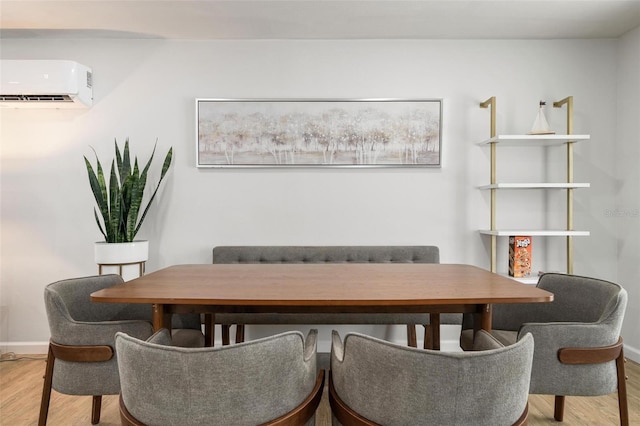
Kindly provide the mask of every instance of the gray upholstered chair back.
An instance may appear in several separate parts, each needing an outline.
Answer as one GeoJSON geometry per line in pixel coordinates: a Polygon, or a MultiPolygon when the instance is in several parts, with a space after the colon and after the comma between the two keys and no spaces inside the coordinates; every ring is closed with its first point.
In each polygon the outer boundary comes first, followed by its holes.
{"type": "MultiPolygon", "coordinates": [[[[490,338],[484,340],[481,349],[487,350],[475,352],[444,352],[416,349],[397,345],[365,335],[348,333],[343,343],[335,330],[333,336],[331,362],[331,380],[337,394],[352,410],[371,421],[385,426],[404,425],[450,425],[457,424],[480,425],[511,425],[517,422],[526,411],[533,350],[533,338],[528,334],[517,343],[507,348],[490,338]]],[[[334,426],[341,424],[334,416],[334,426]]]]}
{"type": "Polygon", "coordinates": [[[119,332],[116,338],[116,346],[119,357],[119,368],[122,379],[122,400],[128,412],[141,422],[148,425],[204,425],[208,424],[233,425],[257,425],[279,417],[299,405],[313,390],[316,380],[316,348],[317,332],[313,329],[305,340],[301,332],[289,332],[231,346],[215,348],[180,348],[165,345],[170,341],[166,330],[160,330],[148,343],[119,332]]]}
{"type": "Polygon", "coordinates": [[[623,318],[627,302],[627,292],[617,284],[607,281],[579,276],[554,273],[549,273],[541,276],[537,286],[554,294],[554,300],[550,303],[495,306],[493,317],[493,329],[518,330],[523,323],[534,322],[575,322],[600,324],[602,329],[611,334],[611,344],[616,342],[621,330],[623,318]],[[517,315],[512,313],[518,311],[517,315]]]}
{"type": "MultiPolygon", "coordinates": [[[[45,305],[52,339],[57,343],[69,345],[84,344],[78,342],[86,342],[86,335],[72,331],[81,323],[86,323],[112,321],[145,321],[151,323],[152,319],[152,309],[150,304],[99,303],[90,301],[90,293],[118,284],[125,283],[119,275],[112,274],[70,279],[50,284],[45,289],[45,305]]],[[[201,327],[200,314],[181,314],[172,316],[172,327],[186,343],[199,343],[197,334],[190,335],[187,331],[199,331],[201,327]]]]}
{"type": "Polygon", "coordinates": [[[56,282],[48,285],[45,289],[45,304],[52,338],[58,343],[69,344],[75,344],[64,340],[82,338],[81,336],[75,336],[66,329],[60,328],[81,322],[95,322],[139,319],[149,321],[151,317],[151,306],[138,304],[95,303],[90,300],[91,293],[106,288],[123,283],[122,278],[118,275],[102,275],[70,279],[56,282]]]}

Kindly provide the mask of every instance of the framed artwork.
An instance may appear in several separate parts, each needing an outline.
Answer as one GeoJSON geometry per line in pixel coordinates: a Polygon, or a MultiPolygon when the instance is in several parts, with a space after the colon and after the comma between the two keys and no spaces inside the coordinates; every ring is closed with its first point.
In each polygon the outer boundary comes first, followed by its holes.
{"type": "Polygon", "coordinates": [[[198,167],[437,167],[441,166],[442,124],[442,99],[405,100],[401,99],[363,99],[359,100],[325,99],[300,100],[296,99],[196,99],[196,163],[198,167]]]}

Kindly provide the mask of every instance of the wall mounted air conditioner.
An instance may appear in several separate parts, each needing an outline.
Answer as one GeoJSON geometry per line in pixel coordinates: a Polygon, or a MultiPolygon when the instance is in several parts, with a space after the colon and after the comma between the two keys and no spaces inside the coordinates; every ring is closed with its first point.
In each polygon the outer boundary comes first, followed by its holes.
{"type": "Polygon", "coordinates": [[[91,107],[93,102],[92,83],[92,69],[73,61],[61,60],[0,60],[0,108],[86,108],[91,107]]]}

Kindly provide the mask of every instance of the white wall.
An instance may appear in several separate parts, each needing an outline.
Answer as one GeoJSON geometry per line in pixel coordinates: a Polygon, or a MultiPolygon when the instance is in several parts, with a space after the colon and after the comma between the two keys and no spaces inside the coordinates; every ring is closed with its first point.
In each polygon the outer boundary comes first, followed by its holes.
{"type": "MultiPolygon", "coordinates": [[[[0,40],[2,58],[72,59],[93,67],[95,106],[88,111],[1,110],[2,200],[1,340],[5,346],[41,344],[49,337],[42,299],[45,284],[63,278],[96,273],[91,244],[100,237],[91,212],[93,205],[82,158],[94,147],[101,158],[112,158],[113,140],[130,138],[135,152],[146,159],[157,137],[160,153],[173,145],[175,162],[168,181],[139,236],[152,241],[148,271],[179,263],[209,263],[213,245],[230,244],[433,244],[441,247],[441,262],[488,266],[488,243],[476,231],[489,225],[488,195],[476,188],[489,180],[488,150],[475,144],[489,136],[489,113],[477,104],[494,94],[498,99],[498,132],[521,133],[530,130],[540,98],[551,102],[572,94],[575,99],[575,132],[591,134],[592,140],[576,148],[576,181],[593,182],[590,190],[576,191],[576,228],[591,230],[591,238],[575,238],[575,273],[617,280],[617,225],[604,212],[616,206],[617,177],[615,144],[616,120],[616,40],[550,41],[236,41],[98,40],[0,40]],[[444,98],[443,167],[436,169],[313,169],[201,170],[195,168],[194,99],[198,97],[263,98],[444,98]]],[[[563,149],[544,153],[513,151],[500,153],[499,172],[557,175],[564,166],[563,149]],[[540,160],[547,158],[552,166],[540,167],[540,160]]],[[[508,213],[517,212],[527,221],[536,221],[537,213],[547,207],[557,210],[550,223],[565,217],[554,196],[532,193],[526,197],[508,196],[498,206],[508,213]]],[[[549,247],[550,256],[541,251],[533,268],[549,270],[563,268],[562,241],[535,240],[539,248],[549,247]]],[[[547,119],[560,132],[564,132],[565,110],[547,109],[547,119]]],[[[394,332],[379,327],[369,331],[385,337],[394,332]]]]}
{"type": "Polygon", "coordinates": [[[623,325],[623,337],[627,345],[626,351],[629,352],[629,347],[635,348],[635,352],[630,356],[637,360],[640,356],[638,352],[640,345],[640,274],[640,177],[639,169],[640,153],[640,27],[622,37],[618,47],[618,88],[617,110],[616,177],[616,186],[615,213],[610,220],[616,223],[618,235],[618,280],[628,289],[629,299],[625,323],[623,325]]]}

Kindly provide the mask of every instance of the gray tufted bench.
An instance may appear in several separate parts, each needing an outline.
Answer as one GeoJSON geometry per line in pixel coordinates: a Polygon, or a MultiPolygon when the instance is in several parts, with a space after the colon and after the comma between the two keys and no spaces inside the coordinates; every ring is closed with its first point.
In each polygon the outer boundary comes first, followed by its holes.
{"type": "MultiPolygon", "coordinates": [[[[218,246],[213,249],[213,264],[260,263],[433,263],[439,263],[439,248],[435,246],[218,246]]],[[[223,344],[229,344],[229,325],[236,324],[236,342],[244,341],[244,324],[407,324],[408,344],[415,347],[417,343],[415,324],[425,325],[425,347],[439,347],[439,328],[440,316],[436,315],[409,313],[392,314],[388,313],[336,313],[316,314],[280,313],[221,313],[215,315],[215,322],[222,324],[223,344]],[[433,330],[429,325],[433,325],[433,330]]],[[[445,314],[442,319],[448,323],[461,323],[461,316],[445,314]]]]}

